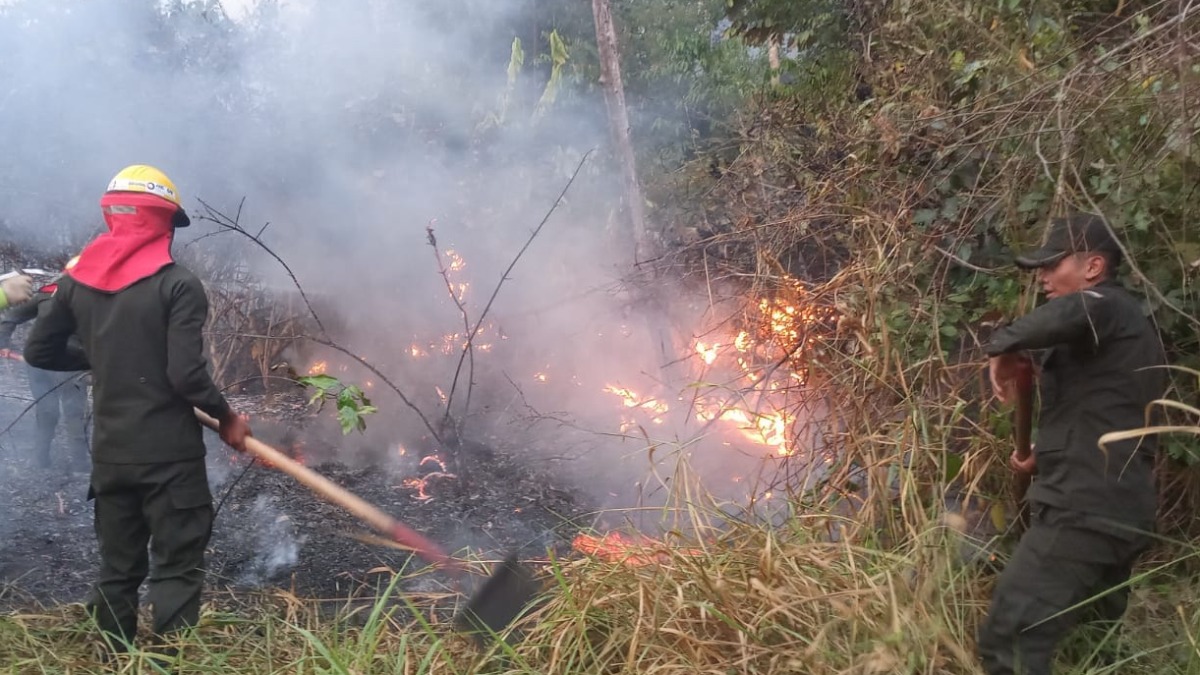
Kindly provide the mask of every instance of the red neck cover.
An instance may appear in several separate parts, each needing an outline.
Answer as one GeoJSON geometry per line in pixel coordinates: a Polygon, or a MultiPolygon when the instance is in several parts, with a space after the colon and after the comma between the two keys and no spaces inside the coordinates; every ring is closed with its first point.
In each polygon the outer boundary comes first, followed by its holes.
{"type": "Polygon", "coordinates": [[[109,232],[100,235],[82,251],[78,262],[68,273],[73,279],[86,286],[105,292],[116,292],[154,274],[164,267],[174,262],[170,250],[173,235],[172,216],[179,209],[175,204],[154,195],[126,192],[115,192],[103,195],[100,203],[109,232]]]}

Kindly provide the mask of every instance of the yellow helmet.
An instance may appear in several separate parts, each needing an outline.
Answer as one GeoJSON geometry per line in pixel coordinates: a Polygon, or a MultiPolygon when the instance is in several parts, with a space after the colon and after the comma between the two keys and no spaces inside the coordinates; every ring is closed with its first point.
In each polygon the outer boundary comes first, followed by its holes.
{"type": "Polygon", "coordinates": [[[178,206],[182,206],[180,197],[173,183],[163,172],[156,168],[148,165],[131,165],[120,171],[109,183],[107,192],[119,191],[149,193],[167,200],[178,206]]]}

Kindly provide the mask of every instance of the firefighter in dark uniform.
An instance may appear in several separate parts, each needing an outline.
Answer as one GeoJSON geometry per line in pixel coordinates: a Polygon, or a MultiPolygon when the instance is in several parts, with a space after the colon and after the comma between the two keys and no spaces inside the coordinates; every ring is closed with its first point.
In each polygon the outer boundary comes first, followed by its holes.
{"type": "Polygon", "coordinates": [[[209,309],[204,288],[195,275],[173,261],[170,250],[174,229],[189,223],[172,182],[156,168],[137,164],[119,172],[100,201],[108,230],[84,249],[77,264],[60,281],[49,312],[37,321],[24,351],[27,362],[35,367],[64,371],[91,370],[93,377],[94,421],[93,464],[90,489],[102,566],[88,607],[114,650],[125,650],[137,633],[138,588],[150,571],[147,545],[155,560],[147,600],[152,608],[153,632],[160,637],[198,622],[204,574],[203,563],[213,518],[212,501],[205,468],[205,445],[193,406],[219,419],[221,439],[241,451],[250,430],[245,420],[233,412],[208,375],[201,333],[209,309]],[[77,334],[82,349],[73,349],[68,338],[77,334]]]}
{"type": "Polygon", "coordinates": [[[1143,310],[1141,302],[1114,279],[1122,253],[1107,223],[1096,215],[1080,214],[1053,220],[1045,246],[1016,260],[1020,267],[1037,270],[1048,301],[994,334],[986,348],[992,385],[1000,401],[1011,400],[1013,381],[1021,359],[1032,358],[1037,365],[1040,412],[1034,452],[1026,463],[1010,457],[1013,470],[1037,474],[1027,495],[1032,521],[996,584],[992,604],[978,637],[981,660],[988,675],[1049,675],[1057,645],[1079,622],[1095,622],[1115,630],[1126,609],[1129,588],[1114,588],[1128,581],[1136,559],[1149,546],[1156,519],[1157,499],[1153,472],[1155,437],[1097,445],[1104,433],[1145,427],[1147,405],[1164,394],[1166,386],[1165,358],[1158,332],[1143,310]]]}
{"type": "MultiPolygon", "coordinates": [[[[90,470],[90,459],[86,433],[87,385],[84,372],[55,372],[27,365],[29,385],[34,401],[36,427],[34,449],[34,461],[41,468],[49,468],[52,464],[52,444],[60,419],[66,433],[68,466],[72,469],[80,472],[90,470]]],[[[0,319],[0,357],[9,357],[13,334],[18,326],[47,313],[57,284],[51,283],[39,288],[30,301],[7,310],[0,319]]],[[[78,259],[73,257],[65,266],[69,270],[78,259]]]]}

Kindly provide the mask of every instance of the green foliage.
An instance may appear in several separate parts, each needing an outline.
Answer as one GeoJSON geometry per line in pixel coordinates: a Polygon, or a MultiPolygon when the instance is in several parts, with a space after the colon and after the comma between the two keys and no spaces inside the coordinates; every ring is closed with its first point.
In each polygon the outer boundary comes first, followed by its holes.
{"type": "Polygon", "coordinates": [[[344,434],[348,434],[354,431],[364,432],[366,425],[366,416],[378,411],[359,387],[342,383],[338,378],[324,374],[299,377],[297,381],[303,386],[314,390],[309,401],[310,405],[316,404],[318,411],[322,410],[327,402],[335,401],[338,421],[344,434]]]}
{"type": "Polygon", "coordinates": [[[551,64],[551,73],[541,97],[537,103],[535,115],[542,115],[547,108],[553,104],[562,86],[563,74],[563,68],[568,60],[568,53],[566,45],[557,31],[551,31],[548,37],[550,49],[549,60],[551,64]]]}
{"type": "Polygon", "coordinates": [[[843,3],[832,0],[727,0],[729,27],[727,34],[740,36],[751,44],[778,43],[782,49],[793,49],[805,52],[843,45],[848,35],[843,3]]]}

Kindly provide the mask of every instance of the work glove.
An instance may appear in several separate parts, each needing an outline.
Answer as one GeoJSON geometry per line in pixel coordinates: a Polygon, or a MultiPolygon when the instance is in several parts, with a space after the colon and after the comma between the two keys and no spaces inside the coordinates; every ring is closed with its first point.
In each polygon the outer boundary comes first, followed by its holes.
{"type": "Polygon", "coordinates": [[[31,277],[24,275],[18,275],[4,280],[0,282],[0,292],[3,293],[5,301],[4,306],[10,306],[19,304],[27,301],[33,296],[33,281],[31,277]]]}

